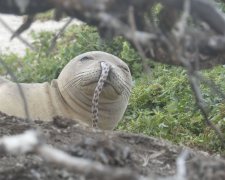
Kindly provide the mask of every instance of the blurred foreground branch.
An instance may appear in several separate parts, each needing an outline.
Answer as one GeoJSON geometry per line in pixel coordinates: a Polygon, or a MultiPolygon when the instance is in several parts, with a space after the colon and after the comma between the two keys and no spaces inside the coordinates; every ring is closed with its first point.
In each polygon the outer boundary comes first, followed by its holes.
{"type": "MultiPolygon", "coordinates": [[[[116,0],[43,0],[37,3],[37,0],[26,0],[22,1],[14,0],[0,0],[0,12],[21,15],[30,15],[32,16],[36,13],[40,13],[52,9],[65,13],[69,16],[80,19],[88,24],[97,26],[102,36],[107,36],[111,38],[118,35],[122,35],[138,49],[142,49],[144,55],[156,61],[168,64],[183,66],[179,59],[175,58],[174,54],[177,51],[168,46],[168,41],[174,41],[176,38],[172,32],[178,19],[183,9],[184,1],[176,0],[151,0],[147,1],[143,0],[126,0],[122,1],[116,0]],[[129,20],[130,8],[132,7],[133,17],[135,24],[135,32],[129,20]],[[158,13],[156,13],[156,5],[161,7],[158,13]],[[156,20],[149,17],[155,16],[155,14],[159,17],[156,20]],[[139,44],[140,46],[135,46],[135,44],[139,44]]],[[[225,64],[224,52],[225,48],[224,44],[225,22],[222,14],[220,14],[213,4],[203,0],[190,0],[190,16],[187,28],[183,38],[186,42],[185,47],[181,44],[184,49],[191,54],[199,50],[198,65],[199,63],[198,69],[210,68],[219,64],[225,64]]],[[[187,59],[193,63],[193,59],[187,59]]]]}
{"type": "Polygon", "coordinates": [[[40,134],[33,130],[29,130],[24,133],[25,134],[11,136],[7,136],[0,139],[0,151],[3,153],[8,153],[16,155],[28,153],[33,153],[38,155],[48,162],[56,164],[65,168],[67,168],[81,174],[87,175],[92,173],[104,179],[103,177],[111,177],[109,179],[146,179],[135,174],[130,171],[125,169],[113,168],[105,166],[100,163],[85,159],[72,156],[62,151],[49,146],[42,142],[40,134]]]}
{"type": "Polygon", "coordinates": [[[182,154],[177,161],[178,171],[176,175],[167,178],[155,177],[157,176],[151,177],[144,177],[128,169],[122,168],[117,168],[104,165],[99,162],[86,159],[82,158],[78,158],[70,155],[60,150],[50,146],[44,143],[43,138],[40,134],[33,130],[29,130],[24,133],[19,135],[7,136],[0,138],[0,150],[1,154],[6,153],[17,155],[30,153],[37,154],[47,162],[52,163],[64,168],[75,171],[77,173],[85,175],[92,174],[100,179],[117,180],[170,180],[181,180],[181,179],[185,180],[186,174],[186,167],[185,163],[187,155],[187,153],[182,154]]]}

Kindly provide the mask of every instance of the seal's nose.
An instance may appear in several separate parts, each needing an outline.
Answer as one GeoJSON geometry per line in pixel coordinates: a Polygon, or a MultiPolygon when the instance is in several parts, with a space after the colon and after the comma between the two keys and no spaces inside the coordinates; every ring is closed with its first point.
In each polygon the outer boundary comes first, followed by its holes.
{"type": "Polygon", "coordinates": [[[118,79],[118,73],[121,71],[120,68],[119,68],[113,64],[109,62],[103,61],[100,62],[101,69],[101,73],[104,77],[105,74],[107,74],[106,82],[111,83],[109,84],[116,82],[118,79]]]}
{"type": "Polygon", "coordinates": [[[109,63],[105,61],[101,61],[100,64],[101,68],[104,68],[102,69],[107,68],[109,67],[109,69],[112,65],[109,63]]]}
{"type": "Polygon", "coordinates": [[[107,79],[110,71],[111,69],[111,65],[108,63],[104,61],[102,61],[100,62],[101,70],[101,76],[105,77],[105,79],[107,79]]]}

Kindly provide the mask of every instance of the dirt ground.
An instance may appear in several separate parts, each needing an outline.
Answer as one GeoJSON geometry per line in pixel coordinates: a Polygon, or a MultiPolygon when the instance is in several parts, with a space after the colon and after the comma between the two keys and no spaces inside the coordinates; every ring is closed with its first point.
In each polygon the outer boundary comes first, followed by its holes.
{"type": "MultiPolygon", "coordinates": [[[[35,123],[41,130],[47,143],[53,146],[65,151],[74,156],[81,157],[102,162],[100,163],[116,167],[126,168],[145,176],[171,176],[176,174],[176,158],[180,155],[181,151],[188,148],[173,145],[166,141],[150,137],[122,132],[102,131],[93,131],[92,129],[81,126],[75,122],[70,120],[64,119],[58,117],[51,122],[34,121],[35,123]]],[[[94,174],[85,175],[77,174],[63,167],[59,167],[54,164],[47,163],[38,156],[32,154],[15,156],[11,155],[4,156],[0,152],[0,180],[73,180],[96,179],[94,174]]],[[[186,163],[187,175],[187,179],[194,180],[204,179],[210,180],[215,179],[220,180],[225,179],[225,161],[218,157],[213,157],[206,154],[208,153],[199,152],[189,149],[189,157],[186,163]]],[[[31,127],[30,123],[25,120],[0,114],[0,136],[18,134],[23,132],[31,127]]]]}

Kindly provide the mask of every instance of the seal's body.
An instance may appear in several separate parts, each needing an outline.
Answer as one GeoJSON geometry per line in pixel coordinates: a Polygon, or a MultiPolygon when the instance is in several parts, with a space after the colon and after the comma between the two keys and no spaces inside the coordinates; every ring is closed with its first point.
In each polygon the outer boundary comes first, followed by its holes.
{"type": "Polygon", "coordinates": [[[98,51],[94,51],[79,55],[69,62],[62,71],[57,79],[54,80],[50,83],[20,83],[19,86],[16,83],[0,78],[0,111],[1,111],[9,115],[13,115],[19,117],[26,118],[23,98],[19,90],[19,87],[22,89],[28,109],[29,116],[33,120],[39,119],[42,120],[51,120],[55,116],[61,116],[79,121],[86,124],[91,125],[92,123],[91,117],[92,99],[94,92],[102,70],[100,64],[102,62],[106,62],[111,66],[107,79],[105,83],[98,102],[99,118],[98,127],[102,129],[113,129],[121,119],[127,106],[131,88],[131,75],[128,66],[120,59],[110,54],[98,51]]]}

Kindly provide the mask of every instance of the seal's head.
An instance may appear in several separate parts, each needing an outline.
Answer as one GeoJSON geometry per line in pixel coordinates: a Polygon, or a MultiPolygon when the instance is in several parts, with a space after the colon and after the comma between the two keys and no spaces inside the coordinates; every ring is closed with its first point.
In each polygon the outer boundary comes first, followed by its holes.
{"type": "Polygon", "coordinates": [[[72,108],[76,115],[75,118],[90,125],[92,124],[92,102],[95,91],[100,78],[103,70],[102,65],[101,67],[102,62],[106,63],[110,68],[105,81],[99,98],[98,107],[99,118],[98,127],[102,129],[113,129],[121,119],[124,113],[127,106],[130,94],[131,88],[132,80],[129,68],[122,60],[115,56],[111,54],[99,51],[92,51],[80,55],[76,57],[67,64],[60,74],[57,80],[60,92],[66,103],[72,108]]]}

